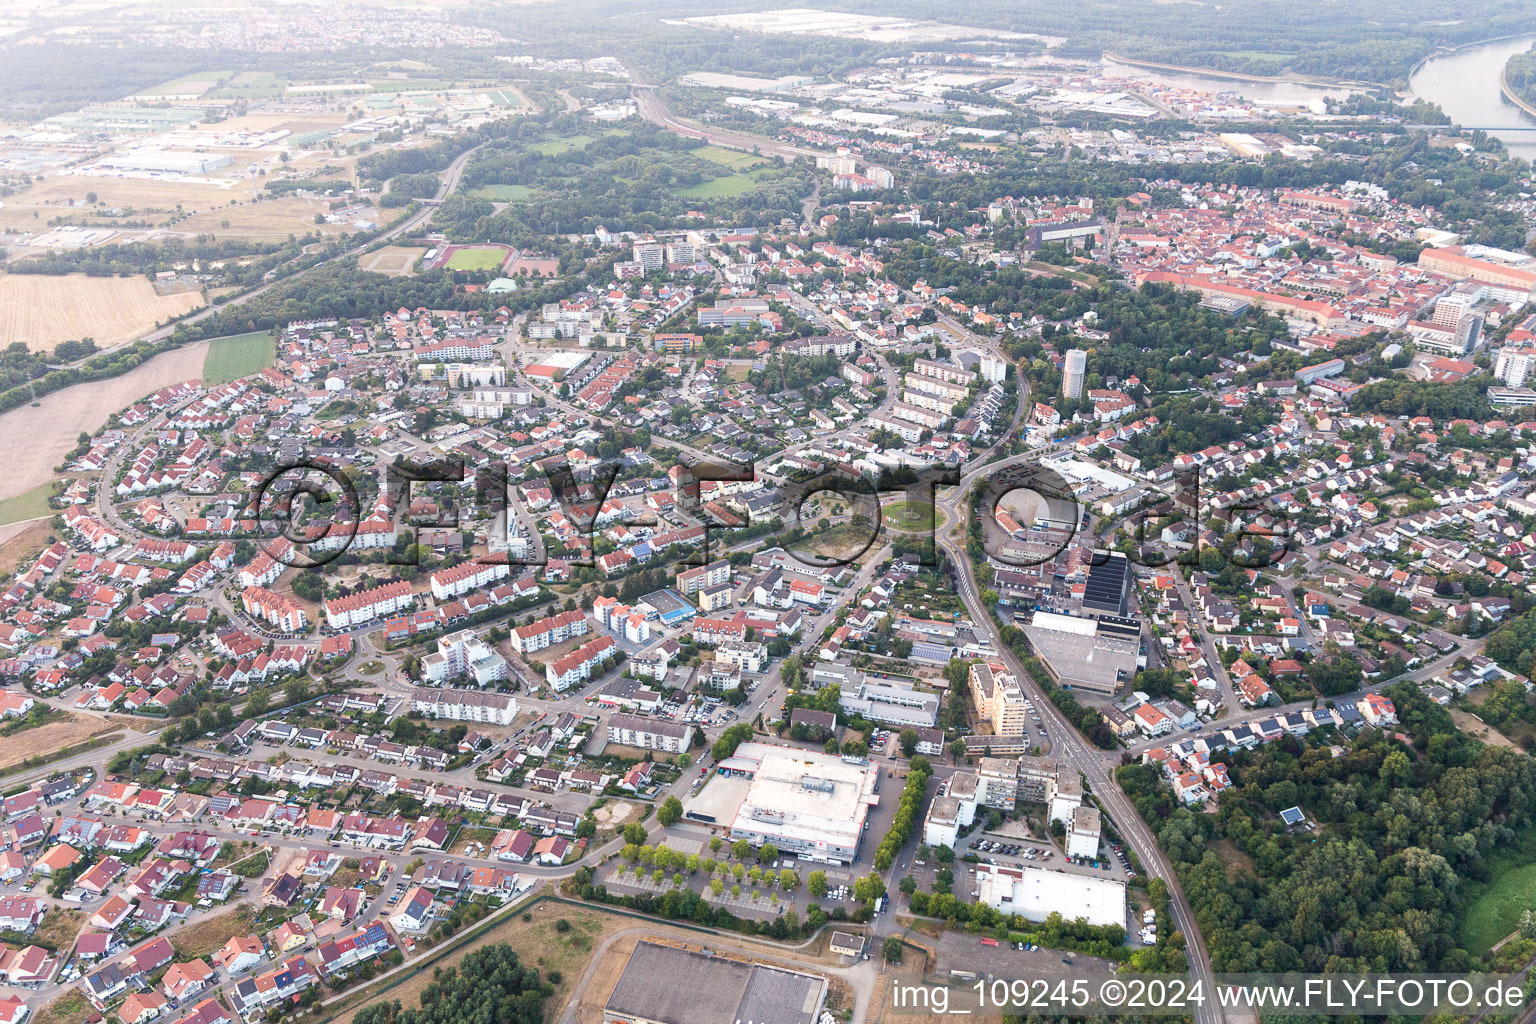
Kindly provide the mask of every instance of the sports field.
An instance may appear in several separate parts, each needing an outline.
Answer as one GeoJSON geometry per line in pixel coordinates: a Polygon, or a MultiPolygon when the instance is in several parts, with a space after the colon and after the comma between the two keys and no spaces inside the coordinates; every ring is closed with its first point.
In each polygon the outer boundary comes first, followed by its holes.
{"type": "Polygon", "coordinates": [[[427,249],[416,247],[386,246],[372,252],[366,253],[359,257],[359,269],[384,274],[390,276],[413,276],[416,262],[426,253],[427,249]]]}
{"type": "Polygon", "coordinates": [[[144,277],[89,277],[83,274],[62,275],[8,274],[0,277],[0,349],[21,340],[33,351],[50,351],[61,341],[93,338],[100,347],[127,340],[154,328],[156,324],[204,305],[202,293],[193,291],[161,296],[144,277]]]}
{"type": "Polygon", "coordinates": [[[215,384],[226,383],[257,372],[269,365],[275,357],[275,340],[265,331],[211,339],[203,367],[202,378],[205,382],[215,384]]]}
{"type": "Polygon", "coordinates": [[[452,270],[476,271],[480,270],[491,271],[499,269],[509,254],[505,249],[494,247],[467,247],[456,249],[449,257],[447,267],[452,270]]]}

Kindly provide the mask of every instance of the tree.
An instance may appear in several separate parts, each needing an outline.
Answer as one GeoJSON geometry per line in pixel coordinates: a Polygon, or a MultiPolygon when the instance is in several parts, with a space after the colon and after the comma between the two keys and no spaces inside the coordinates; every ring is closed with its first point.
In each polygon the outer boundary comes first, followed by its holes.
{"type": "Polygon", "coordinates": [[[898,743],[904,755],[909,758],[915,754],[920,739],[916,730],[908,728],[901,731],[898,737],[898,743]]]}
{"type": "Polygon", "coordinates": [[[732,847],[732,855],[739,861],[744,861],[753,854],[753,847],[744,839],[735,842],[732,847]]]}
{"type": "Polygon", "coordinates": [[[310,698],[310,692],[307,680],[303,678],[295,678],[287,683],[284,688],[285,701],[290,705],[302,703],[310,698]]]}
{"type": "Polygon", "coordinates": [[[640,823],[636,822],[625,825],[623,831],[623,837],[627,843],[636,847],[642,846],[645,842],[647,837],[646,829],[640,823]]]}
{"type": "Polygon", "coordinates": [[[882,957],[888,963],[898,964],[902,962],[904,946],[900,937],[892,935],[886,938],[882,947],[882,957]]]}
{"type": "Polygon", "coordinates": [[[807,888],[811,895],[817,898],[824,897],[827,891],[827,877],[825,872],[821,870],[813,870],[807,877],[807,888]]]}
{"type": "Polygon", "coordinates": [[[772,843],[765,843],[758,849],[758,858],[761,863],[770,863],[777,859],[779,855],[777,848],[772,843]]]}
{"type": "Polygon", "coordinates": [[[867,875],[860,878],[855,882],[853,891],[855,899],[866,904],[872,904],[887,893],[886,887],[882,879],[875,875],[867,875]]]}
{"type": "Polygon", "coordinates": [[[657,820],[665,827],[669,827],[675,824],[682,817],[683,811],[682,805],[676,796],[668,796],[657,812],[657,820]]]}

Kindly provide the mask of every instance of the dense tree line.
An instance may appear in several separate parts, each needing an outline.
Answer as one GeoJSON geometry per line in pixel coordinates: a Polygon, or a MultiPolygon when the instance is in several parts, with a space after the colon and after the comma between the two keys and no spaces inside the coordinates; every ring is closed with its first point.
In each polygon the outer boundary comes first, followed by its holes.
{"type": "Polygon", "coordinates": [[[358,1011],[355,1020],[358,1024],[543,1024],[542,1002],[554,989],[540,978],[538,969],[523,965],[509,944],[499,943],[470,951],[456,966],[435,969],[433,981],[420,994],[420,1009],[403,1008],[398,1000],[370,1004],[358,1011]]]}
{"type": "Polygon", "coordinates": [[[927,784],[932,775],[932,770],[927,758],[919,756],[912,758],[907,777],[891,827],[877,848],[874,859],[876,869],[883,872],[888,869],[922,817],[927,784]]]}
{"type": "Polygon", "coordinates": [[[1505,80],[1512,91],[1527,103],[1536,104],[1536,47],[1527,53],[1511,55],[1504,70],[1505,80]]]}

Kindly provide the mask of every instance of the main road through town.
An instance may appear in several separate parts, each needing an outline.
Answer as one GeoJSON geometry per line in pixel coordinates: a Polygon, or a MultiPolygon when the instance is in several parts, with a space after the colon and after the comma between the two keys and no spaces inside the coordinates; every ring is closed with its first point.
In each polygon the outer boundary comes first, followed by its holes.
{"type": "Polygon", "coordinates": [[[1116,759],[1090,748],[1075,726],[1067,721],[1008,647],[1003,644],[991,610],[982,603],[973,565],[965,548],[970,510],[966,497],[974,485],[1005,468],[1039,459],[1040,452],[1027,452],[982,465],[973,464],[962,476],[960,484],[940,496],[938,504],[946,513],[949,525],[937,539],[954,567],[958,591],[978,632],[983,634],[1010,672],[1014,674],[1051,726],[1054,755],[1059,764],[1076,770],[1082,775],[1123,838],[1137,856],[1148,875],[1162,878],[1167,886],[1171,913],[1186,942],[1186,954],[1193,976],[1200,981],[1209,1001],[1195,1011],[1196,1024],[1208,1024],[1225,1019],[1224,1011],[1215,1005],[1214,978],[1208,953],[1194,915],[1173,868],[1156,843],[1155,838],[1113,776],[1116,759]]]}

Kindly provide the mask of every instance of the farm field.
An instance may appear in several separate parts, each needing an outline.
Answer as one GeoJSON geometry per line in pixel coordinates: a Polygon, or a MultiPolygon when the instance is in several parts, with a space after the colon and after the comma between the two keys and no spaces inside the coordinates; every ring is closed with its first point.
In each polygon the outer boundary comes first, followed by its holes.
{"type": "Polygon", "coordinates": [[[739,172],[713,179],[685,189],[678,190],[676,194],[691,198],[727,198],[741,195],[754,190],[772,170],[766,168],[743,172],[739,172]]]}
{"type": "Polygon", "coordinates": [[[194,183],[79,175],[75,176],[51,176],[37,180],[27,189],[6,199],[4,208],[0,208],[0,227],[33,232],[49,219],[62,216],[86,219],[88,207],[71,205],[76,201],[84,202],[88,193],[94,192],[104,206],[134,207],[136,219],[156,221],[164,218],[155,216],[172,213],[179,202],[184,209],[199,210],[228,205],[231,198],[246,198],[252,189],[248,182],[232,188],[194,183]]]}
{"type": "Polygon", "coordinates": [[[414,275],[414,265],[425,253],[427,249],[415,247],[386,246],[372,252],[363,254],[359,259],[360,269],[392,276],[404,277],[414,275]]]}
{"type": "Polygon", "coordinates": [[[38,401],[0,414],[0,437],[27,437],[31,443],[11,451],[7,473],[0,477],[0,499],[21,494],[54,479],[54,468],[75,445],[80,432],[92,433],[108,421],[109,416],[160,388],[183,381],[200,378],[208,346],[201,341],[159,354],[121,376],[76,385],[48,395],[38,401]]]}
{"type": "Polygon", "coordinates": [[[142,91],[136,95],[146,97],[184,95],[202,95],[231,78],[233,73],[229,71],[203,71],[188,74],[142,91]]]}
{"type": "Polygon", "coordinates": [[[481,247],[468,247],[455,250],[448,259],[447,266],[450,270],[483,271],[493,271],[499,269],[507,257],[507,251],[501,248],[481,247]]]}
{"type": "Polygon", "coordinates": [[[0,277],[0,348],[21,340],[33,351],[50,351],[60,342],[91,337],[103,348],[154,328],[158,322],[193,310],[205,304],[200,293],[190,292],[161,296],[145,278],[89,277],[83,274],[64,275],[8,274],[0,277]]]}
{"type": "Polygon", "coordinates": [[[207,209],[190,217],[178,225],[178,229],[196,233],[209,233],[217,236],[272,240],[286,239],[290,234],[302,235],[311,232],[331,235],[353,230],[350,224],[315,224],[314,215],[328,211],[328,201],[319,197],[301,196],[284,196],[256,201],[243,200],[237,206],[224,205],[207,209]]]}
{"type": "Polygon", "coordinates": [[[271,364],[275,356],[275,341],[266,331],[213,339],[208,342],[208,350],[203,367],[202,378],[206,383],[217,384],[226,383],[257,372],[271,364]]]}

